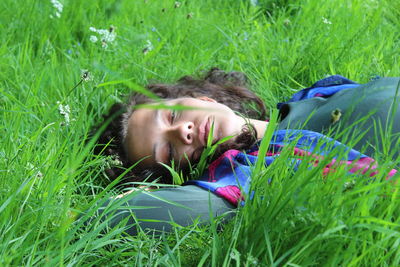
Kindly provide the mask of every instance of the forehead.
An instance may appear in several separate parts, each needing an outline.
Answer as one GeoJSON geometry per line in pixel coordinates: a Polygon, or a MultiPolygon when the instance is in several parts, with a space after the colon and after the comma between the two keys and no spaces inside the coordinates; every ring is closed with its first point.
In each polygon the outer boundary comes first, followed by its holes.
{"type": "Polygon", "coordinates": [[[126,136],[124,142],[124,147],[128,157],[130,161],[134,162],[143,159],[142,164],[147,165],[151,165],[157,163],[153,157],[154,153],[153,152],[156,136],[156,117],[158,110],[149,108],[141,108],[134,111],[128,120],[127,124],[127,131],[126,136]]]}

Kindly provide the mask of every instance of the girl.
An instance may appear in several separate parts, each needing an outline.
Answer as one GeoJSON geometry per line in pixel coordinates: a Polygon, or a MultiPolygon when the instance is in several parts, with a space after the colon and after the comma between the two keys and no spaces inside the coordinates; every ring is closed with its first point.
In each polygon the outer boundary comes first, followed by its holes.
{"type": "MultiPolygon", "coordinates": [[[[155,101],[144,95],[133,95],[127,105],[119,104],[113,106],[104,121],[112,120],[100,138],[96,150],[119,160],[123,166],[115,166],[106,171],[109,177],[116,178],[127,168],[136,163],[135,167],[126,175],[125,181],[151,181],[156,179],[163,183],[173,183],[166,166],[172,163],[185,173],[189,173],[190,167],[198,161],[207,144],[219,144],[210,167],[203,174],[201,179],[187,182],[184,186],[157,190],[152,192],[138,191],[131,192],[123,201],[131,207],[137,206],[149,208],[131,209],[120,207],[110,222],[114,224],[129,216],[127,233],[136,234],[137,224],[146,229],[167,231],[171,229],[170,220],[182,226],[192,224],[194,219],[204,224],[210,220],[209,216],[217,216],[233,209],[243,199],[242,192],[248,191],[251,165],[255,163],[258,153],[258,140],[262,139],[268,126],[267,112],[262,101],[246,87],[247,79],[241,72],[226,73],[214,67],[203,79],[197,80],[190,77],[181,78],[175,85],[155,84],[148,86],[149,90],[163,100],[155,101]]],[[[373,177],[374,160],[369,156],[386,150],[386,156],[397,158],[398,150],[394,149],[398,143],[400,130],[398,105],[398,78],[380,79],[362,86],[340,76],[330,76],[297,93],[286,103],[279,104],[280,130],[274,132],[265,160],[266,165],[271,164],[285,145],[295,142],[293,164],[295,170],[304,155],[317,155],[317,161],[323,161],[323,156],[333,151],[342,153],[340,158],[334,158],[326,167],[324,172],[334,167],[336,161],[350,166],[349,172],[368,172],[373,177]],[[364,152],[364,155],[316,132],[335,133],[342,139],[359,141],[350,145],[364,152]],[[377,133],[386,133],[383,144],[377,133]],[[318,150],[320,141],[330,144],[318,150]],[[339,134],[350,127],[353,131],[345,131],[347,135],[339,134]],[[290,128],[307,130],[286,130],[290,128]]],[[[100,211],[107,213],[108,202],[100,211]]],[[[387,175],[391,177],[396,171],[390,170],[387,175]]],[[[228,212],[227,218],[233,214],[228,212]]]]}

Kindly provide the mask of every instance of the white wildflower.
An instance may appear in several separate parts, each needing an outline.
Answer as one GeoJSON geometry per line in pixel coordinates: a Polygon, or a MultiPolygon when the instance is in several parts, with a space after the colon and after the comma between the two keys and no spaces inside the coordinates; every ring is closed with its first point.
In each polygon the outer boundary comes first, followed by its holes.
{"type": "Polygon", "coordinates": [[[82,71],[81,69],[81,79],[85,82],[91,81],[93,78],[91,74],[88,70],[83,69],[82,71]]]}
{"type": "Polygon", "coordinates": [[[147,40],[145,46],[143,50],[143,54],[146,54],[154,49],[154,47],[151,41],[149,40],[147,40]]]}
{"type": "MultiPolygon", "coordinates": [[[[110,27],[108,30],[104,29],[97,29],[94,27],[90,27],[89,30],[99,35],[101,42],[103,48],[107,48],[109,43],[111,43],[115,41],[116,37],[115,27],[114,26],[110,26],[110,27]]],[[[98,40],[97,36],[93,35],[90,36],[90,41],[94,43],[98,40]]]]}
{"type": "Polygon", "coordinates": [[[98,41],[98,39],[95,35],[91,35],[89,39],[90,39],[90,41],[94,43],[98,41]]]}
{"type": "Polygon", "coordinates": [[[149,50],[150,51],[154,49],[154,47],[150,40],[147,40],[146,42],[146,46],[149,50]]]}
{"type": "Polygon", "coordinates": [[[356,183],[356,182],[357,181],[353,180],[349,182],[345,182],[343,186],[343,191],[347,191],[353,189],[355,187],[356,183]]]}
{"type": "Polygon", "coordinates": [[[63,10],[63,4],[57,0],[50,0],[51,3],[56,10],[55,12],[55,16],[59,18],[60,18],[63,10]]]}
{"type": "Polygon", "coordinates": [[[64,116],[65,124],[67,126],[69,126],[70,120],[70,109],[69,105],[63,105],[58,101],[57,101],[59,113],[64,116]]]}
{"type": "Polygon", "coordinates": [[[179,8],[181,6],[181,2],[177,1],[176,1],[174,5],[175,8],[179,8]]]}
{"type": "Polygon", "coordinates": [[[327,19],[328,18],[322,17],[323,23],[331,25],[333,23],[327,19]]]}
{"type": "Polygon", "coordinates": [[[189,19],[190,19],[195,15],[193,14],[195,13],[192,12],[188,13],[186,18],[189,19]]]}
{"type": "Polygon", "coordinates": [[[43,177],[43,174],[40,172],[39,168],[35,167],[31,162],[29,162],[27,163],[25,168],[30,171],[32,171],[36,174],[34,175],[39,178],[43,177]]]}

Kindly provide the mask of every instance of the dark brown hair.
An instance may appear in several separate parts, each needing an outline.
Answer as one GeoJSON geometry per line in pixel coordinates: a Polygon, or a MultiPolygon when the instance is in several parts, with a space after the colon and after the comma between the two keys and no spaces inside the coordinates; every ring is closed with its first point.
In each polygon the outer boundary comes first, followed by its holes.
{"type": "MultiPolygon", "coordinates": [[[[168,84],[156,83],[148,85],[147,89],[162,99],[173,99],[181,97],[195,97],[206,96],[212,98],[248,118],[263,119],[267,119],[267,112],[262,100],[247,88],[248,84],[248,79],[242,72],[225,72],[217,68],[212,68],[203,78],[197,79],[190,76],[185,76],[180,79],[174,84],[168,84]]],[[[114,163],[119,161],[119,164],[114,164],[105,170],[108,177],[113,180],[119,176],[129,167],[134,164],[128,160],[124,150],[123,143],[126,132],[126,125],[128,120],[134,111],[134,106],[154,101],[143,94],[133,94],[127,103],[116,103],[110,109],[107,115],[103,116],[104,120],[100,125],[107,124],[105,129],[100,136],[94,150],[94,154],[100,154],[110,157],[114,163]]],[[[122,180],[124,182],[142,182],[145,180],[149,182],[157,179],[162,183],[172,183],[169,173],[163,166],[159,165],[149,169],[144,170],[136,167],[125,175],[122,180]]],[[[252,145],[256,140],[256,133],[254,127],[246,127],[243,131],[234,141],[220,146],[217,150],[215,157],[219,155],[228,149],[232,148],[237,149],[245,149],[252,145]]]]}

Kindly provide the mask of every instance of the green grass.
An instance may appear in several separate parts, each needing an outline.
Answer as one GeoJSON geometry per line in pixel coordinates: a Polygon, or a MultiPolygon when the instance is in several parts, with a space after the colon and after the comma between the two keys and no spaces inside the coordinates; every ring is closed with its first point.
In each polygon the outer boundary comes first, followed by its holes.
{"type": "MultiPolygon", "coordinates": [[[[87,230],[73,222],[77,213],[116,193],[107,183],[102,171],[106,163],[104,159],[90,157],[92,148],[85,143],[88,133],[110,106],[133,90],[152,81],[171,82],[184,75],[199,73],[215,65],[226,70],[238,70],[247,73],[254,89],[271,109],[300,88],[308,86],[329,74],[340,74],[361,83],[367,82],[374,76],[400,76],[400,1],[350,0],[260,1],[260,6],[252,6],[246,0],[204,0],[182,1],[180,8],[174,8],[174,1],[149,0],[83,1],[63,0],[64,8],[59,19],[50,1],[27,0],[21,1],[3,0],[0,4],[0,115],[1,148],[0,152],[0,266],[61,265],[156,265],[167,266],[180,265],[249,266],[264,265],[395,266],[400,264],[399,200],[397,188],[378,175],[376,183],[364,183],[361,177],[334,176],[324,181],[317,169],[302,168],[293,176],[283,158],[274,163],[274,168],[259,168],[254,184],[260,198],[255,198],[241,209],[233,221],[223,226],[224,231],[218,231],[219,220],[207,227],[192,226],[161,237],[150,237],[143,234],[133,237],[123,235],[123,226],[117,227],[104,234],[100,226],[87,230]],[[111,24],[116,28],[116,40],[104,50],[100,43],[91,43],[89,27],[108,29],[111,24]],[[71,90],[80,80],[82,70],[89,70],[93,79],[71,90]],[[70,123],[59,111],[59,104],[70,106],[70,123]],[[353,190],[343,192],[344,183],[358,178],[353,190]],[[148,40],[153,44],[153,50],[143,53],[148,40]],[[275,181],[269,185],[264,181],[270,177],[275,181]]],[[[380,162],[382,168],[393,167],[393,163],[388,160],[380,162]]]]}

